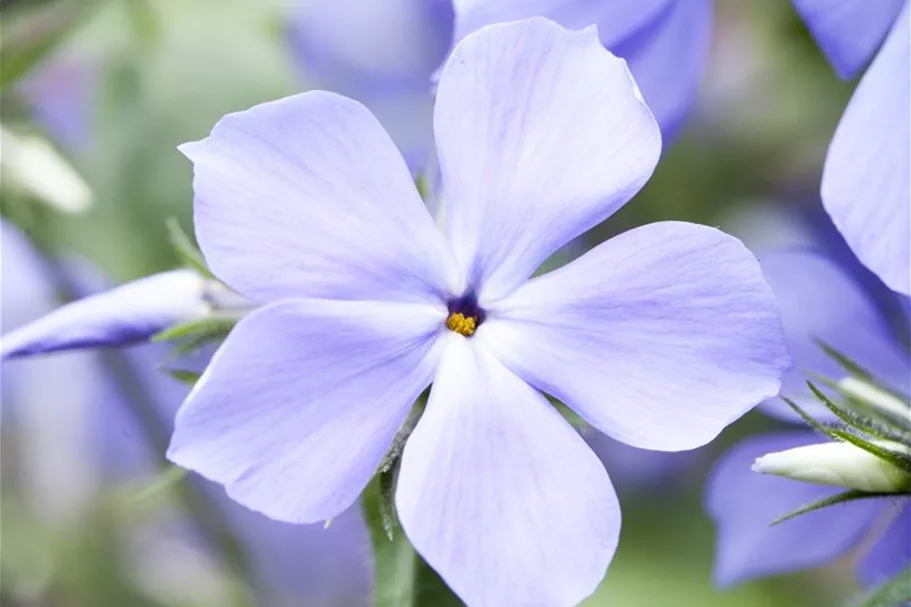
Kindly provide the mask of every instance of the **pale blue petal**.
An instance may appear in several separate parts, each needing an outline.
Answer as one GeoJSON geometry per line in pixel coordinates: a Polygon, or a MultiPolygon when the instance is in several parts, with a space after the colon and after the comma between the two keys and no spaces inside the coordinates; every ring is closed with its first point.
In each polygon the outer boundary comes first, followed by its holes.
{"type": "Polygon", "coordinates": [[[259,586],[258,600],[255,604],[270,607],[301,607],[315,605],[330,607],[368,605],[371,585],[370,539],[357,505],[333,518],[328,527],[323,524],[297,525],[275,521],[247,509],[228,498],[220,488],[215,487],[212,497],[223,512],[232,530],[242,544],[259,586]]]}
{"type": "Polygon", "coordinates": [[[426,410],[405,447],[395,498],[402,527],[416,549],[468,606],[477,607],[574,606],[597,588],[616,549],[620,526],[619,504],[605,470],[586,444],[545,398],[511,373],[473,341],[452,333],[447,340],[426,410]]]}
{"type": "Polygon", "coordinates": [[[674,135],[682,122],[695,94],[706,65],[713,27],[713,0],[676,0],[646,33],[611,49],[628,61],[629,68],[649,107],[662,129],[663,135],[666,141],[674,135]]]}
{"type": "Polygon", "coordinates": [[[792,0],[796,9],[807,25],[816,41],[840,76],[847,79],[853,77],[867,62],[879,46],[906,0],[792,0]]]}
{"type": "Polygon", "coordinates": [[[708,480],[705,506],[717,527],[714,579],[718,585],[726,587],[751,579],[819,566],[838,558],[860,544],[883,509],[882,504],[873,500],[859,501],[821,510],[798,517],[775,526],[769,526],[776,519],[817,500],[839,493],[840,488],[799,482],[770,475],[761,475],[751,471],[751,465],[755,459],[768,453],[819,442],[820,438],[809,430],[756,436],[745,440],[721,457],[708,480]]]}
{"type": "Polygon", "coordinates": [[[290,300],[264,307],[239,321],[178,413],[168,458],[225,486],[231,498],[276,520],[307,523],[331,518],[352,504],[373,474],[416,398],[429,385],[436,362],[434,340],[446,317],[446,308],[414,304],[312,300],[290,300]]]}
{"type": "Polygon", "coordinates": [[[892,511],[885,507],[884,517],[893,516],[894,520],[881,534],[868,553],[861,559],[858,574],[861,582],[868,587],[882,584],[889,581],[900,573],[908,569],[911,564],[911,509],[908,498],[897,498],[894,503],[890,504],[892,511]]]}
{"type": "Polygon", "coordinates": [[[194,270],[182,269],[157,274],[130,282],[108,291],[69,303],[10,333],[5,334],[0,341],[0,358],[7,359],[44,353],[92,347],[123,345],[145,340],[156,333],[181,322],[204,316],[211,308],[205,297],[205,279],[194,270]]]}
{"type": "MultiPolygon", "coordinates": [[[[765,254],[760,260],[764,276],[775,294],[783,320],[789,352],[795,367],[783,380],[781,394],[796,401],[815,417],[827,418],[832,416],[812,394],[806,384],[807,380],[818,381],[818,375],[838,381],[847,374],[842,367],[821,349],[816,340],[822,340],[849,357],[875,376],[895,388],[907,390],[911,368],[911,361],[901,350],[898,342],[881,316],[875,304],[847,274],[825,256],[811,251],[794,251],[765,254]]],[[[778,397],[765,402],[762,407],[765,412],[798,423],[800,417],[778,397]]]]}
{"type": "Polygon", "coordinates": [[[631,446],[666,451],[688,450],[703,445],[756,404],[778,392],[780,379],[789,366],[777,305],[754,257],[735,239],[713,228],[680,222],[662,222],[635,229],[615,237],[562,268],[532,280],[509,297],[488,308],[488,318],[475,334],[517,375],[568,405],[599,430],[631,446]]]}
{"type": "Polygon", "coordinates": [[[414,301],[438,298],[454,278],[450,275],[454,268],[446,243],[425,208],[402,157],[375,118],[361,104],[329,92],[310,92],[267,103],[222,118],[207,139],[180,147],[194,163],[195,223],[198,240],[212,272],[240,293],[260,302],[302,296],[369,300],[414,301]]]}
{"type": "Polygon", "coordinates": [[[911,28],[906,8],[871,66],[862,79],[841,120],[829,149],[822,180],[822,199],[827,212],[858,258],[890,288],[906,295],[911,294],[911,155],[911,123],[908,109],[911,105],[911,28]]]}
{"type": "Polygon", "coordinates": [[[430,76],[439,67],[451,46],[453,33],[453,8],[450,0],[328,0],[300,2],[289,23],[289,40],[293,56],[306,76],[316,80],[317,84],[339,93],[356,97],[395,93],[404,89],[430,91],[430,76]]]}
{"type": "Polygon", "coordinates": [[[466,38],[456,47],[441,76],[435,113],[435,128],[446,206],[447,232],[470,289],[477,287],[482,304],[508,294],[521,283],[553,252],[610,215],[632,197],[648,179],[660,155],[660,132],[634,84],[624,63],[601,47],[593,31],[571,32],[546,19],[536,18],[482,29],[466,38]]]}
{"type": "Polygon", "coordinates": [[[4,334],[34,320],[54,307],[57,301],[47,266],[41,256],[28,239],[17,227],[0,217],[0,242],[2,242],[2,256],[0,256],[0,289],[2,293],[0,300],[0,333],[4,334]]]}
{"type": "Polygon", "coordinates": [[[538,16],[545,17],[571,29],[581,29],[597,24],[599,36],[603,44],[612,50],[612,46],[621,42],[650,26],[674,0],[479,0],[454,0],[456,16],[456,40],[460,40],[467,35],[487,25],[512,21],[538,16]]]}
{"type": "Polygon", "coordinates": [[[432,114],[433,102],[431,76],[439,67],[452,46],[453,28],[453,8],[449,0],[320,0],[301,2],[289,25],[288,35],[292,56],[309,88],[327,89],[363,102],[379,120],[408,160],[414,157],[423,166],[432,150],[432,114]]]}

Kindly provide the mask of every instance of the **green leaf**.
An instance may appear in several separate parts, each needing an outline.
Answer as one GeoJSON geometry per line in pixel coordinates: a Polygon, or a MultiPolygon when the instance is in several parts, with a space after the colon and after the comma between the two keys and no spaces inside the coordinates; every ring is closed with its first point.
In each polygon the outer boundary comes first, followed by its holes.
{"type": "Polygon", "coordinates": [[[771,522],[769,526],[774,526],[804,514],[839,504],[860,500],[870,499],[895,498],[897,494],[893,493],[872,493],[855,490],[849,490],[836,495],[827,497],[814,502],[789,513],[771,522]]]}
{"type": "Polygon", "coordinates": [[[169,217],[166,221],[166,225],[171,243],[183,263],[187,266],[195,270],[204,276],[214,278],[211,272],[208,268],[203,255],[187,234],[183,230],[175,217],[169,217]]]}
{"type": "Polygon", "coordinates": [[[911,601],[911,568],[908,568],[891,580],[873,590],[873,591],[858,601],[852,604],[852,607],[899,607],[911,601]]]}

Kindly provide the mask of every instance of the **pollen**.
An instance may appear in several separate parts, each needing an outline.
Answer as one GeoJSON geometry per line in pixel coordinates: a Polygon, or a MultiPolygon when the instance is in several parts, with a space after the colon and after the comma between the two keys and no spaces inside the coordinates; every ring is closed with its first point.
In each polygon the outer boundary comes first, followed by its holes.
{"type": "Polygon", "coordinates": [[[447,328],[466,337],[473,335],[476,329],[477,323],[477,319],[471,315],[467,317],[461,313],[451,313],[446,322],[447,328]]]}

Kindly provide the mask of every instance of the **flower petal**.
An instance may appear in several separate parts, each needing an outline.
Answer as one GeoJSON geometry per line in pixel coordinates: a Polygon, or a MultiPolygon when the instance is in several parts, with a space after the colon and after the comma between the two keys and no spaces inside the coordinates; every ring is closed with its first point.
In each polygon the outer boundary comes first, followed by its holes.
{"type": "Polygon", "coordinates": [[[647,32],[613,48],[616,53],[628,61],[630,70],[650,109],[661,127],[665,141],[674,135],[691,103],[705,68],[711,39],[713,20],[713,4],[711,0],[677,0],[647,32]]]}
{"type": "Polygon", "coordinates": [[[621,517],[616,496],[601,462],[547,400],[470,341],[454,334],[448,338],[426,410],[405,447],[396,496],[397,507],[404,530],[416,549],[466,603],[475,607],[545,605],[557,607],[575,605],[594,590],[602,578],[616,548],[621,517]]]}
{"type": "Polygon", "coordinates": [[[858,258],[890,288],[906,295],[911,294],[911,182],[911,144],[908,106],[911,102],[911,55],[909,11],[906,7],[880,52],[858,86],[840,122],[828,152],[822,179],[822,199],[827,212],[858,258]]]}
{"type": "Polygon", "coordinates": [[[593,30],[572,33],[545,19],[538,18],[485,28],[465,38],[455,49],[441,76],[435,113],[435,130],[447,208],[447,228],[456,256],[471,287],[480,288],[481,302],[504,296],[517,287],[554,251],[610,215],[640,189],[652,172],[660,154],[660,132],[623,62],[601,47],[593,30]]]}
{"type": "MultiPolygon", "coordinates": [[[[831,415],[812,394],[806,384],[816,374],[837,381],[847,374],[840,365],[823,351],[816,340],[821,340],[848,356],[879,379],[898,389],[906,389],[911,372],[908,361],[875,305],[849,276],[825,256],[808,251],[795,250],[764,255],[760,261],[765,279],[772,289],[781,312],[789,351],[795,366],[783,379],[781,394],[796,401],[815,416],[826,418],[831,415]]],[[[800,417],[778,397],[764,402],[762,407],[765,412],[787,420],[800,421],[800,417]]]]}
{"type": "Polygon", "coordinates": [[[626,0],[614,1],[594,0],[454,0],[456,15],[456,40],[460,40],[468,34],[488,25],[541,16],[552,20],[570,29],[582,29],[592,25],[598,25],[599,39],[609,48],[648,27],[675,0],[626,0]]]}
{"type": "Polygon", "coordinates": [[[376,119],[359,103],[334,94],[317,91],[289,97],[224,117],[205,140],[180,146],[194,164],[195,218],[198,241],[213,272],[243,295],[264,302],[290,297],[407,301],[425,300],[445,290],[451,263],[446,244],[422,203],[403,159],[376,119]]]}
{"type": "Polygon", "coordinates": [[[678,222],[662,222],[635,229],[614,238],[558,270],[532,280],[509,297],[488,308],[488,319],[476,333],[508,368],[534,386],[564,402],[601,431],[632,446],[665,451],[687,450],[708,443],[726,426],[762,400],[777,393],[782,375],[789,365],[777,307],[755,259],[738,240],[710,227],[678,222]]]}
{"type": "Polygon", "coordinates": [[[845,79],[853,77],[863,66],[879,46],[899,12],[905,0],[820,0],[793,0],[796,10],[807,25],[814,38],[840,76],[845,79]]]}
{"type": "Polygon", "coordinates": [[[893,507],[900,510],[891,525],[885,530],[866,556],[861,561],[858,573],[861,583],[868,587],[885,583],[906,569],[911,565],[911,508],[904,499],[904,503],[894,504],[893,507]]]}
{"type": "Polygon", "coordinates": [[[714,576],[717,584],[726,587],[751,579],[814,567],[835,559],[858,545],[882,509],[882,504],[871,500],[853,502],[803,515],[775,526],[769,526],[772,521],[812,502],[842,492],[841,488],[822,486],[754,473],[750,470],[753,461],[764,454],[818,442],[820,438],[808,430],[755,436],[741,442],[721,458],[712,473],[707,486],[706,507],[717,526],[716,552],[714,576]]]}
{"type": "Polygon", "coordinates": [[[291,300],[263,307],[238,323],[177,415],[176,426],[168,456],[173,462],[222,484],[235,500],[272,518],[289,522],[313,522],[333,517],[351,504],[372,476],[415,399],[429,383],[436,364],[435,336],[445,319],[446,308],[411,304],[314,300],[291,300]]]}
{"type": "Polygon", "coordinates": [[[300,62],[304,72],[338,92],[351,96],[419,89],[430,93],[430,77],[442,62],[451,46],[453,33],[453,8],[450,0],[375,0],[366,4],[361,0],[336,0],[332,2],[301,2],[290,20],[288,36],[294,58],[300,62]]]}
{"type": "Polygon", "coordinates": [[[157,274],[130,282],[105,292],[69,303],[26,325],[4,336],[0,348],[0,358],[9,359],[38,354],[93,347],[131,344],[143,340],[175,324],[205,316],[211,309],[205,297],[206,279],[193,270],[182,269],[157,274]]]}

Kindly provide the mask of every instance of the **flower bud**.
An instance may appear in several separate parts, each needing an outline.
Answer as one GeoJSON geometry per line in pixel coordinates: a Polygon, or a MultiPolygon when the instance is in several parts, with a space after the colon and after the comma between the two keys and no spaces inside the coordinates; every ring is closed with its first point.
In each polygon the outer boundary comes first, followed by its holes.
{"type": "MultiPolygon", "coordinates": [[[[901,493],[911,489],[911,473],[850,443],[844,442],[831,442],[799,447],[762,456],[753,463],[752,470],[761,474],[771,474],[805,482],[837,486],[873,493],[901,493]]],[[[900,454],[911,455],[911,449],[901,444],[885,441],[873,441],[875,445],[900,454]]]]}
{"type": "Polygon", "coordinates": [[[68,214],[85,212],[91,205],[93,194],[85,182],[62,155],[58,153],[50,143],[40,137],[15,133],[0,125],[0,145],[2,152],[0,163],[4,177],[8,177],[15,185],[56,210],[68,214]]]}
{"type": "Polygon", "coordinates": [[[841,393],[884,413],[907,421],[911,424],[911,407],[896,396],[869,382],[853,377],[846,377],[838,382],[838,389],[841,393]]]}
{"type": "Polygon", "coordinates": [[[173,325],[204,317],[221,308],[223,303],[234,307],[244,300],[216,281],[208,279],[194,270],[182,269],[153,275],[125,284],[105,292],[72,302],[0,338],[0,358],[7,359],[43,353],[89,347],[123,345],[144,340],[173,325]]]}

